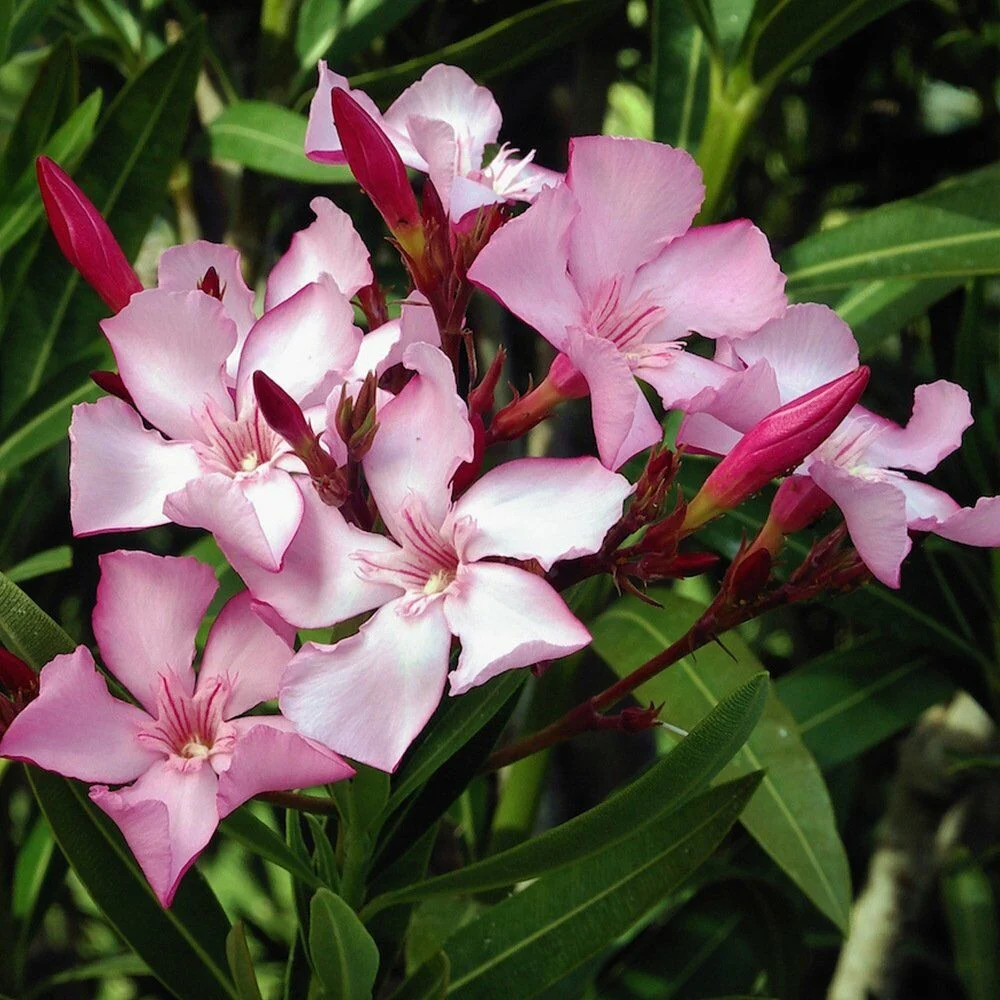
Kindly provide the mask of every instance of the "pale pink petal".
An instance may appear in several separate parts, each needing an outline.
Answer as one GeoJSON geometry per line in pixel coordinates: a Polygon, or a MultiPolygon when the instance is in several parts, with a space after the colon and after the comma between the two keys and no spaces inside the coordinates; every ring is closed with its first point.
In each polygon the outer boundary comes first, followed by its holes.
{"type": "Polygon", "coordinates": [[[363,380],[368,373],[373,371],[380,375],[394,365],[402,363],[404,353],[411,343],[427,343],[440,347],[440,333],[432,309],[424,296],[414,291],[403,303],[400,317],[385,323],[364,335],[353,366],[346,376],[347,380],[363,380]]]}
{"type": "Polygon", "coordinates": [[[627,361],[611,342],[601,338],[576,333],[567,345],[567,355],[589,384],[594,430],[601,462],[609,469],[617,469],[631,457],[662,439],[662,430],[634,377],[627,361]]]}
{"type": "Polygon", "coordinates": [[[201,291],[175,292],[154,289],[136,293],[123,310],[100,324],[115,354],[120,374],[139,411],[149,422],[172,438],[189,440],[201,438],[201,429],[195,414],[203,409],[207,398],[214,400],[227,413],[233,412],[232,401],[223,381],[227,359],[237,343],[236,327],[225,311],[222,303],[201,291]]]}
{"type": "Polygon", "coordinates": [[[237,741],[229,767],[220,775],[218,785],[218,806],[220,819],[261,792],[291,790],[336,782],[353,776],[356,772],[346,761],[325,747],[300,735],[288,721],[280,716],[253,716],[232,721],[237,734],[237,741]]]}
{"type": "Polygon", "coordinates": [[[606,278],[631,274],[652,258],[668,243],[687,231],[705,195],[700,170],[687,152],[658,143],[637,139],[591,136],[571,139],[567,182],[581,210],[572,230],[570,269],[578,286],[594,292],[606,278]]]}
{"type": "Polygon", "coordinates": [[[490,205],[502,203],[508,199],[487,183],[462,176],[456,176],[451,184],[449,200],[447,207],[452,222],[459,223],[469,213],[490,205]]]}
{"type": "Polygon", "coordinates": [[[272,571],[280,569],[286,551],[300,524],[303,507],[302,494],[293,476],[275,467],[264,467],[240,480],[217,472],[205,475],[167,497],[163,508],[175,523],[210,531],[227,553],[240,553],[272,571]]]}
{"type": "Polygon", "coordinates": [[[877,579],[892,588],[899,588],[901,564],[912,547],[907,528],[906,501],[903,492],[891,483],[860,478],[830,463],[815,461],[809,465],[808,472],[815,483],[832,498],[843,514],[851,539],[861,558],[877,579]]]}
{"type": "Polygon", "coordinates": [[[238,548],[230,547],[226,538],[218,538],[223,553],[257,599],[272,606],[283,619],[301,628],[318,628],[332,625],[378,606],[399,595],[399,588],[368,582],[361,578],[351,554],[357,551],[395,552],[396,545],[385,537],[365,532],[346,522],[338,509],[324,504],[313,487],[307,484],[303,490],[303,515],[298,531],[286,550],[281,571],[268,571],[238,548]]]}
{"type": "Polygon", "coordinates": [[[389,129],[409,136],[417,150],[430,165],[430,158],[417,140],[411,123],[414,117],[438,120],[450,126],[456,143],[458,173],[465,174],[481,168],[486,145],[496,142],[502,121],[500,110],[488,88],[477,85],[461,68],[439,64],[429,69],[420,80],[406,88],[386,111],[384,120],[389,129]]]}
{"type": "Polygon", "coordinates": [[[443,208],[447,213],[450,207],[452,187],[459,170],[460,151],[455,130],[448,122],[419,115],[411,115],[406,122],[408,134],[417,151],[427,163],[428,176],[439,196],[443,208]]]}
{"type": "Polygon", "coordinates": [[[568,655],[590,643],[590,633],[573,615],[555,590],[541,578],[516,567],[495,563],[477,563],[460,567],[457,578],[446,595],[444,607],[449,626],[461,641],[461,653],[457,668],[449,677],[450,694],[460,694],[505,671],[568,655]]]}
{"type": "Polygon", "coordinates": [[[211,567],[191,557],[163,557],[140,551],[119,550],[99,557],[101,573],[92,621],[94,633],[105,665],[141,704],[155,717],[160,674],[175,673],[188,694],[194,687],[193,661],[196,633],[219,584],[211,567]]]}
{"type": "Polygon", "coordinates": [[[325,274],[329,275],[348,299],[361,288],[371,283],[373,277],[368,251],[348,215],[327,198],[317,196],[309,204],[316,218],[309,226],[293,235],[288,251],[277,262],[268,276],[264,310],[270,310],[325,274]]]}
{"type": "Polygon", "coordinates": [[[69,432],[71,449],[70,472],[70,513],[74,534],[80,536],[109,531],[133,530],[167,523],[170,519],[162,512],[165,497],[202,474],[202,467],[194,448],[186,442],[167,442],[158,431],[146,428],[135,408],[109,395],[92,404],[80,404],[74,407],[69,432]]]}
{"type": "Polygon", "coordinates": [[[584,324],[583,306],[567,270],[570,231],[579,209],[565,184],[543,191],[528,210],[499,229],[476,258],[468,272],[469,280],[489,293],[558,348],[564,349],[567,326],[584,324]]]}
{"type": "Polygon", "coordinates": [[[695,331],[707,337],[746,337],[785,310],[787,302],[784,292],[785,278],[773,258],[765,235],[747,219],[690,230],[672,242],[639,271],[635,288],[666,309],[665,319],[651,336],[650,340],[673,340],[695,331]]]}
{"type": "Polygon", "coordinates": [[[378,415],[379,428],[371,448],[363,462],[366,479],[384,522],[396,537],[406,526],[401,520],[401,510],[408,494],[415,493],[422,499],[433,525],[440,526],[450,505],[452,478],[461,463],[473,460],[473,432],[466,405],[457,393],[452,365],[440,350],[427,343],[414,343],[407,348],[404,357],[406,366],[417,373],[396,397],[382,408],[378,415]]]}
{"type": "Polygon", "coordinates": [[[256,319],[254,312],[254,294],[243,278],[239,251],[231,247],[202,240],[198,240],[163,250],[158,262],[158,287],[168,291],[186,292],[198,289],[209,268],[214,268],[218,276],[222,293],[222,302],[226,312],[236,325],[239,341],[230,359],[233,376],[239,355],[239,348],[256,319]]]}
{"type": "Polygon", "coordinates": [[[350,758],[387,771],[394,770],[408,747],[421,731],[441,699],[447,672],[451,636],[439,601],[431,603],[420,615],[400,615],[401,599],[386,604],[355,635],[330,646],[309,643],[296,655],[284,674],[278,701],[282,712],[301,733],[350,758]]]}
{"type": "Polygon", "coordinates": [[[926,483],[908,479],[903,473],[886,473],[886,479],[902,491],[905,497],[908,526],[911,530],[935,530],[938,525],[961,509],[958,503],[947,494],[926,483]]]}
{"type": "Polygon", "coordinates": [[[425,169],[426,165],[413,148],[407,136],[386,124],[378,107],[364,91],[350,88],[347,78],[330,70],[325,61],[319,60],[319,77],[317,89],[311,101],[305,140],[305,151],[308,158],[316,162],[331,164],[345,164],[346,160],[332,115],[332,91],[336,88],[346,90],[355,101],[378,123],[382,126],[407,165],[420,170],[425,169]]]}
{"type": "Polygon", "coordinates": [[[473,523],[463,544],[462,559],[472,562],[491,555],[521,559],[536,559],[547,572],[556,561],[598,552],[610,527],[621,518],[624,502],[634,489],[624,477],[608,470],[592,456],[572,459],[527,458],[500,464],[471,486],[455,505],[448,519],[454,525],[469,517],[473,523]]]}
{"type": "Polygon", "coordinates": [[[985,547],[1000,548],[1000,496],[980,498],[973,508],[961,508],[934,529],[935,533],[943,537],[962,544],[985,547]]]}
{"type": "Polygon", "coordinates": [[[329,275],[321,275],[317,281],[307,284],[287,299],[265,313],[255,325],[247,339],[241,358],[237,379],[237,405],[241,409],[253,394],[252,379],[255,371],[262,370],[300,404],[319,403],[327,395],[337,372],[348,370],[353,364],[362,341],[362,333],[353,323],[354,315],[352,305],[329,275]]]}
{"type": "Polygon", "coordinates": [[[209,633],[199,671],[197,685],[202,691],[206,683],[217,677],[227,677],[232,689],[223,714],[226,719],[243,713],[261,703],[276,698],[281,672],[293,655],[294,629],[282,622],[268,606],[257,604],[249,591],[244,591],[231,599],[223,606],[209,633]]]}
{"type": "Polygon", "coordinates": [[[783,315],[765,324],[755,335],[732,344],[733,351],[750,367],[765,361],[775,373],[781,406],[856,369],[859,362],[857,343],[848,325],[831,309],[823,305],[806,303],[790,306],[783,315]]]}
{"type": "Polygon", "coordinates": [[[163,906],[167,907],[171,904],[181,879],[210,840],[220,820],[216,803],[217,777],[207,762],[184,772],[174,760],[167,759],[154,765],[131,786],[113,792],[100,784],[91,788],[90,797],[120,828],[136,860],[163,906]]]}
{"type": "Polygon", "coordinates": [[[707,412],[687,413],[682,421],[676,436],[676,445],[684,447],[686,453],[719,456],[725,455],[743,438],[743,432],[734,429],[707,412]]]}
{"type": "Polygon", "coordinates": [[[905,428],[872,414],[867,418],[871,425],[881,428],[864,454],[865,462],[875,466],[917,471],[923,473],[930,472],[946,457],[959,448],[964,431],[973,423],[968,393],[961,387],[944,379],[916,387],[911,418],[905,428]]]}
{"type": "Polygon", "coordinates": [[[639,354],[639,361],[632,362],[632,370],[635,376],[653,386],[667,409],[675,408],[686,409],[689,402],[700,393],[707,389],[718,389],[735,375],[732,370],[716,362],[685,350],[671,349],[639,354]]]}
{"type": "Polygon", "coordinates": [[[146,748],[136,737],[141,727],[150,723],[150,717],[141,709],[113,697],[86,647],[80,646],[71,654],[58,655],[41,670],[39,695],[16,716],[0,742],[0,756],[25,761],[66,776],[89,782],[125,783],[134,780],[154,763],[161,755],[146,748]]]}

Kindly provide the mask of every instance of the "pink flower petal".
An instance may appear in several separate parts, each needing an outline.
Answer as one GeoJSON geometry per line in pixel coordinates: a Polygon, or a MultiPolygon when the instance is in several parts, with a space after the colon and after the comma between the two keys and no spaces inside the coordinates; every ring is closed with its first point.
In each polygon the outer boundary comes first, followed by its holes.
{"type": "Polygon", "coordinates": [[[1000,548],[1000,496],[980,498],[973,508],[961,508],[934,529],[935,533],[945,538],[964,544],[985,547],[1000,548]]]}
{"type": "Polygon", "coordinates": [[[596,291],[605,278],[632,274],[671,241],[687,231],[705,195],[700,170],[688,153],[665,145],[637,139],[591,136],[571,139],[567,182],[581,210],[572,230],[570,268],[579,287],[596,291]]]}
{"type": "Polygon", "coordinates": [[[567,355],[589,384],[594,430],[601,460],[608,469],[617,469],[631,457],[661,440],[663,432],[641,390],[636,383],[628,362],[609,340],[575,332],[567,347],[567,355]]]}
{"type": "Polygon", "coordinates": [[[338,165],[347,164],[341,142],[334,123],[332,111],[332,92],[334,88],[344,89],[378,123],[382,126],[408,166],[422,170],[426,165],[413,148],[406,135],[387,125],[378,107],[367,94],[360,90],[350,88],[347,78],[330,70],[323,59],[318,63],[319,77],[317,89],[311,102],[305,141],[305,150],[308,158],[316,162],[338,165]]]}
{"type": "Polygon", "coordinates": [[[938,525],[960,510],[960,506],[948,494],[925,483],[909,479],[903,473],[886,473],[886,479],[902,491],[906,500],[906,508],[908,527],[912,530],[927,530],[934,531],[938,525]]]}
{"type": "Polygon", "coordinates": [[[92,620],[94,633],[105,665],[142,705],[155,717],[160,674],[174,672],[189,694],[194,689],[194,674],[192,669],[196,633],[218,586],[212,567],[189,557],[159,557],[146,552],[120,550],[99,557],[101,576],[92,620]]]}
{"type": "Polygon", "coordinates": [[[475,524],[462,550],[462,559],[472,562],[488,556],[502,556],[525,560],[535,558],[546,571],[557,561],[598,552],[610,527],[621,518],[624,502],[634,489],[624,477],[608,470],[592,456],[573,459],[527,458],[500,464],[471,486],[455,505],[448,519],[452,524],[470,517],[475,524]]]}
{"type": "Polygon", "coordinates": [[[80,536],[109,531],[133,530],[166,523],[170,520],[163,512],[163,503],[166,496],[202,474],[202,467],[194,448],[186,442],[167,442],[158,431],[146,428],[136,410],[121,400],[109,395],[92,404],[80,404],[74,407],[69,432],[71,448],[70,475],[70,513],[74,534],[80,536]]]}
{"type": "Polygon", "coordinates": [[[255,325],[247,339],[240,362],[237,380],[237,404],[241,409],[253,393],[252,378],[255,371],[262,370],[298,402],[305,405],[322,402],[336,377],[333,373],[350,370],[362,341],[362,332],[353,324],[354,314],[350,303],[330,276],[322,275],[267,312],[255,325]]]}
{"type": "Polygon", "coordinates": [[[178,439],[201,439],[201,428],[194,414],[202,410],[208,397],[229,413],[233,411],[232,401],[223,379],[227,359],[237,343],[236,326],[226,313],[222,303],[200,291],[181,293],[154,289],[137,293],[120,313],[101,322],[101,327],[113,349],[121,376],[140,412],[152,424],[170,437],[178,439]]]}
{"type": "Polygon", "coordinates": [[[877,579],[892,588],[899,588],[901,565],[912,545],[907,529],[906,503],[903,491],[890,483],[863,479],[829,463],[816,461],[809,465],[808,472],[815,483],[832,498],[842,512],[852,541],[860,556],[877,579]]]}
{"type": "MultiPolygon", "coordinates": [[[[490,205],[501,204],[508,200],[504,195],[496,191],[490,184],[463,176],[456,176],[451,183],[449,200],[446,206],[451,221],[457,224],[469,213],[490,205]]],[[[555,186],[553,183],[545,186],[555,186]]]]}
{"type": "Polygon", "coordinates": [[[134,780],[154,763],[161,755],[147,749],[137,738],[138,730],[151,720],[141,709],[112,697],[87,647],[80,646],[71,654],[58,655],[41,670],[39,695],[16,716],[0,742],[0,756],[32,763],[47,770],[88,782],[124,783],[134,780]]]}
{"type": "Polygon", "coordinates": [[[163,906],[170,907],[181,879],[211,839],[219,820],[216,802],[217,777],[207,762],[183,772],[173,760],[163,760],[152,767],[133,785],[114,792],[99,784],[91,788],[90,797],[119,827],[145,876],[163,906]]]}
{"type": "Polygon", "coordinates": [[[567,271],[570,231],[579,210],[568,188],[564,184],[543,191],[528,210],[499,229],[476,258],[468,272],[469,280],[489,293],[558,348],[565,349],[567,325],[584,325],[583,305],[567,271]]]}
{"type": "Polygon", "coordinates": [[[808,303],[790,306],[782,316],[767,323],[753,336],[732,344],[734,351],[750,367],[765,361],[774,372],[782,405],[856,369],[859,363],[858,346],[849,327],[832,309],[819,304],[808,303]]]}
{"type": "Polygon", "coordinates": [[[350,555],[357,551],[395,552],[397,547],[387,538],[365,532],[346,522],[338,509],[325,505],[310,484],[303,489],[303,514],[299,529],[286,550],[281,571],[268,571],[238,548],[231,548],[226,538],[220,536],[219,543],[226,557],[257,599],[272,606],[282,618],[301,628],[326,627],[372,609],[399,595],[399,589],[363,580],[357,573],[357,564],[350,555]]]}
{"type": "Polygon", "coordinates": [[[433,311],[425,298],[418,292],[414,292],[403,302],[400,318],[389,321],[364,335],[354,363],[347,376],[348,380],[363,380],[368,373],[373,371],[380,375],[394,365],[402,363],[404,353],[411,343],[426,343],[440,347],[440,335],[433,311]]]}
{"type": "Polygon", "coordinates": [[[417,151],[427,163],[428,176],[438,194],[445,212],[449,210],[453,184],[459,169],[460,152],[455,129],[445,121],[418,115],[411,115],[406,122],[408,134],[417,151]]]}
{"type": "MultiPolygon", "coordinates": [[[[414,117],[437,120],[450,127],[456,144],[456,164],[458,173],[465,174],[481,168],[486,145],[496,142],[502,121],[500,110],[488,88],[477,85],[462,69],[438,63],[430,69],[418,81],[406,88],[386,111],[384,121],[391,136],[393,130],[409,137],[417,151],[432,168],[431,157],[438,158],[433,150],[423,149],[411,124],[414,117]]],[[[445,193],[438,187],[439,193],[445,198],[445,193]]]]}
{"type": "Polygon", "coordinates": [[[165,500],[164,510],[175,523],[205,529],[213,534],[225,552],[233,554],[238,552],[269,570],[278,570],[301,521],[303,506],[302,494],[293,475],[272,466],[263,467],[242,479],[231,478],[221,473],[211,473],[194,480],[165,500]]]}
{"type": "Polygon", "coordinates": [[[683,445],[687,453],[720,456],[727,454],[739,442],[743,434],[708,413],[699,412],[687,414],[682,421],[678,430],[676,441],[678,446],[683,445]]]}
{"type": "Polygon", "coordinates": [[[202,240],[198,240],[163,250],[158,263],[158,288],[170,291],[186,292],[198,289],[209,268],[215,268],[222,290],[222,301],[226,312],[236,325],[238,336],[237,346],[229,360],[232,367],[230,374],[234,375],[240,347],[256,318],[254,311],[254,293],[247,285],[243,277],[239,252],[231,247],[202,240]]]}
{"type": "Polygon", "coordinates": [[[253,716],[234,720],[232,724],[238,735],[230,766],[218,778],[218,808],[221,819],[253,797],[263,792],[291,790],[336,782],[353,776],[356,772],[346,761],[325,747],[298,734],[287,720],[279,716],[253,716]]]}
{"type": "Polygon", "coordinates": [[[496,563],[477,563],[460,567],[457,579],[445,599],[445,614],[452,632],[459,637],[462,647],[457,669],[449,677],[450,694],[460,694],[505,671],[568,655],[590,643],[590,633],[572,614],[556,591],[541,578],[518,568],[496,563]]]}
{"type": "Polygon", "coordinates": [[[421,498],[435,527],[440,527],[450,506],[452,477],[463,462],[473,460],[473,432],[466,405],[457,393],[451,364],[441,351],[429,344],[415,343],[406,348],[405,366],[417,372],[398,395],[378,412],[379,429],[364,462],[365,476],[385,524],[398,539],[406,530],[400,514],[407,495],[412,492],[421,498]]]}
{"type": "Polygon", "coordinates": [[[210,631],[199,670],[197,685],[203,691],[205,684],[217,677],[228,677],[233,688],[224,709],[224,718],[228,719],[245,712],[259,704],[276,698],[281,673],[293,655],[294,629],[286,625],[265,605],[257,605],[250,591],[244,591],[231,599],[224,605],[210,631]]]}
{"type": "Polygon", "coordinates": [[[962,387],[944,380],[916,387],[912,415],[905,428],[872,414],[866,415],[871,424],[882,428],[864,454],[865,462],[876,466],[916,471],[923,473],[930,472],[946,457],[959,448],[963,433],[973,422],[968,394],[962,387]]]}
{"type": "MultiPolygon", "coordinates": [[[[327,198],[315,197],[309,204],[316,218],[309,226],[293,235],[288,251],[276,263],[268,278],[264,310],[270,310],[325,274],[331,277],[341,292],[349,299],[361,288],[371,283],[373,278],[368,251],[354,227],[350,217],[327,198]]],[[[327,116],[333,116],[328,101],[327,116]]]]}
{"type": "Polygon", "coordinates": [[[632,367],[633,374],[655,388],[666,409],[676,408],[685,409],[692,399],[706,389],[718,389],[734,375],[731,369],[685,350],[668,350],[658,355],[650,354],[643,356],[632,367]]]}
{"type": "Polygon", "coordinates": [[[650,339],[674,340],[694,330],[708,337],[746,337],[785,310],[787,302],[784,292],[785,278],[771,254],[767,239],[761,231],[746,219],[690,230],[672,242],[639,271],[636,290],[649,294],[653,301],[667,309],[666,318],[650,339]]]}
{"type": "Polygon", "coordinates": [[[402,599],[385,604],[355,635],[330,646],[307,643],[287,667],[278,699],[282,712],[301,733],[350,758],[387,771],[394,770],[408,747],[421,731],[441,699],[447,672],[451,636],[439,601],[433,603],[419,615],[405,616],[399,613],[402,599]]]}

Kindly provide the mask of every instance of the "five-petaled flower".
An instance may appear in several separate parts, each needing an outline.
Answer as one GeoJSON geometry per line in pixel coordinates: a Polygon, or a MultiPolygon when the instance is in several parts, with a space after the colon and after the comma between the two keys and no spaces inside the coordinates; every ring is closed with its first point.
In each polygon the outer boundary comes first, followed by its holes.
{"type": "Polygon", "coordinates": [[[105,556],[92,625],[105,666],[139,703],[135,704],[113,697],[85,645],[57,657],[41,670],[39,695],[16,716],[0,743],[0,753],[91,784],[90,798],[117,823],[161,903],[169,907],[181,879],[210,840],[220,820],[258,793],[336,782],[353,774],[353,769],[336,754],[297,733],[288,721],[277,715],[243,716],[251,708],[276,697],[280,673],[291,657],[294,631],[244,591],[225,604],[210,632],[198,673],[193,668],[196,632],[218,586],[211,568],[190,558],[158,557],[147,553],[118,551],[105,556]]]}

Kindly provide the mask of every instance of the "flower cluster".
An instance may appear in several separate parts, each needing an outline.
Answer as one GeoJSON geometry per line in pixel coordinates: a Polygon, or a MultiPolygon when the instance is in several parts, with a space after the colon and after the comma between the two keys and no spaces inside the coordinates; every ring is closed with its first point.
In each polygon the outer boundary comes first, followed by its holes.
{"type": "Polygon", "coordinates": [[[501,673],[557,659],[586,647],[591,636],[560,595],[569,583],[603,572],[630,589],[704,570],[714,559],[689,547],[698,528],[784,474],[768,522],[727,574],[722,593],[736,608],[765,589],[784,537],[839,506],[855,549],[821,546],[793,582],[802,592],[860,583],[868,573],[896,587],[912,533],[929,531],[972,545],[1000,546],[1000,497],[967,508],[903,471],[927,473],[957,447],[972,418],[965,390],[944,381],[917,388],[910,422],[903,428],[858,405],[869,378],[850,330],[826,306],[787,304],[783,276],[761,231],[747,220],[691,228],[704,196],[699,169],[684,151],[640,140],[588,136],[571,142],[565,177],[504,146],[486,158],[500,131],[501,115],[491,94],[455,67],[435,66],[384,113],[322,62],[306,140],[307,154],[320,162],[348,164],[385,221],[413,284],[394,319],[352,220],[325,197],[312,201],[315,221],[295,237],[266,280],[259,316],[235,250],[201,240],[163,252],[156,288],[144,289],[94,207],[55,163],[39,160],[39,177],[51,226],[65,253],[114,313],[101,324],[119,371],[94,374],[108,396],[75,409],[71,429],[71,520],[76,535],[140,529],[169,522],[208,530],[249,589],[224,606],[194,674],[194,635],[216,587],[212,572],[194,561],[118,551],[105,557],[93,626],[104,664],[135,700],[113,698],[85,646],[43,668],[38,696],[19,705],[0,752],[93,784],[90,797],[118,823],[164,905],[222,817],[255,794],[335,781],[354,773],[341,756],[392,772],[445,695],[459,695],[501,673]],[[465,314],[475,287],[493,296],[553,346],[552,364],[541,383],[493,413],[503,353],[477,379],[477,346],[465,314]],[[501,443],[519,439],[568,399],[589,398],[598,457],[501,459],[501,443]],[[723,457],[694,497],[682,498],[672,484],[678,458],[665,449],[656,400],[684,414],[677,440],[688,451],[723,457]],[[294,645],[295,629],[331,627],[364,620],[336,643],[294,645]],[[618,469],[648,449],[648,462],[634,485],[618,469]],[[242,714],[276,697],[281,715],[242,714]],[[418,202],[406,168],[426,174],[418,202]]]}

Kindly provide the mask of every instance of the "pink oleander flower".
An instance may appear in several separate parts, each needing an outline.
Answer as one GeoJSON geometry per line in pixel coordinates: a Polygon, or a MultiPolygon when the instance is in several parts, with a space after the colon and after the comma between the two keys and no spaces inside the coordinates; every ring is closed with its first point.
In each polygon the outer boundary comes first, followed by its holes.
{"type": "Polygon", "coordinates": [[[0,742],[0,754],[92,784],[89,797],[118,825],[160,902],[169,907],[182,877],[209,841],[221,819],[258,793],[325,784],[353,776],[353,769],[336,754],[298,734],[282,716],[242,715],[277,694],[279,676],[292,654],[293,630],[244,592],[225,604],[210,632],[198,673],[193,670],[196,631],[218,585],[211,568],[190,558],[157,557],[147,553],[119,551],[105,556],[92,625],[105,666],[135,697],[138,705],[112,697],[86,646],[56,657],[40,671],[40,695],[21,710],[0,742]]]}
{"type": "MultiPolygon", "coordinates": [[[[904,428],[857,405],[824,443],[804,459],[796,473],[806,476],[840,508],[857,551],[874,575],[888,586],[899,587],[901,564],[911,548],[910,531],[928,531],[964,544],[1000,547],[1000,497],[981,498],[973,508],[962,507],[944,492],[905,476],[905,471],[928,473],[960,446],[962,434],[973,422],[967,392],[957,385],[943,380],[916,388],[912,417],[904,428]]],[[[783,404],[857,368],[858,348],[848,327],[827,307],[808,304],[790,307],[785,316],[765,325],[755,336],[723,347],[723,353],[743,374],[696,401],[701,411],[686,416],[677,440],[693,450],[726,455],[746,429],[783,404]]],[[[823,504],[815,495],[805,497],[809,509],[819,514],[823,504]]]]}
{"type": "Polygon", "coordinates": [[[421,79],[406,89],[383,115],[365,92],[351,89],[346,78],[333,72],[320,60],[318,88],[311,104],[306,139],[306,155],[319,162],[341,164],[347,162],[344,146],[330,109],[334,90],[345,90],[382,129],[406,166],[428,174],[440,196],[445,211],[455,223],[472,210],[505,201],[532,201],[544,188],[556,184],[562,175],[533,164],[533,152],[518,160],[517,151],[504,144],[488,164],[483,163],[486,147],[496,142],[502,122],[501,112],[489,90],[476,84],[463,70],[448,65],[435,65],[421,79]]]}
{"type": "Polygon", "coordinates": [[[290,249],[277,264],[268,283],[265,314],[256,321],[250,308],[252,296],[240,279],[237,252],[205,243],[173,248],[160,259],[160,288],[136,293],[124,309],[101,324],[116,357],[127,400],[111,397],[75,407],[71,427],[71,518],[76,535],[137,529],[173,521],[229,536],[231,544],[270,568],[277,568],[302,516],[302,498],[293,476],[307,471],[288,445],[263,419],[252,388],[253,372],[262,370],[322,423],[330,389],[393,363],[407,334],[402,320],[386,324],[366,338],[355,325],[349,297],[372,279],[367,254],[347,216],[323,198],[313,200],[317,221],[294,237],[290,249]]]}
{"type": "Polygon", "coordinates": [[[407,349],[404,363],[416,373],[400,393],[378,410],[379,429],[363,462],[365,476],[391,538],[359,530],[308,490],[302,522],[279,572],[269,572],[236,552],[227,553],[256,596],[300,627],[325,627],[377,608],[358,633],[333,645],[306,644],[284,674],[280,696],[282,711],[301,731],[351,758],[392,771],[437,706],[449,677],[451,694],[459,694],[502,672],[571,653],[589,643],[590,635],[544,578],[514,562],[535,560],[546,571],[557,561],[596,552],[632,489],[624,478],[607,470],[595,459],[522,459],[494,468],[456,500],[450,484],[458,467],[473,458],[473,431],[465,405],[457,394],[451,365],[439,349],[418,342],[407,349]],[[449,676],[449,655],[454,635],[462,645],[457,667],[449,676]]]}
{"type": "Polygon", "coordinates": [[[51,229],[64,255],[114,312],[124,308],[132,294],[142,290],[142,285],[102,216],[93,204],[65,172],[49,157],[39,156],[36,161],[37,180],[51,229]]]}
{"type": "Polygon", "coordinates": [[[612,469],[661,439],[662,431],[635,378],[651,384],[667,407],[681,407],[702,389],[718,385],[732,373],[724,366],[683,350],[682,338],[693,330],[707,337],[744,338],[785,309],[784,278],[771,256],[765,236],[747,220],[689,229],[705,194],[698,167],[686,152],[647,141],[602,137],[572,139],[566,183],[542,193],[532,207],[498,231],[470,267],[469,280],[488,291],[561,351],[537,393],[553,400],[590,394],[595,433],[602,462],[612,469]]]}

